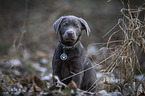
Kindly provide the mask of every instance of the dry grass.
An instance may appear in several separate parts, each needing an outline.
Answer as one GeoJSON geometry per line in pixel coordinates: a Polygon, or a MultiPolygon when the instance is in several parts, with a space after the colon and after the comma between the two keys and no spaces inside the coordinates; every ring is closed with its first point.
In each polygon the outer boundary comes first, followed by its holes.
{"type": "Polygon", "coordinates": [[[111,49],[111,55],[113,55],[111,60],[111,64],[109,64],[107,68],[104,71],[105,74],[115,73],[116,78],[119,78],[120,80],[118,88],[119,88],[121,92],[126,86],[129,86],[131,90],[131,94],[135,95],[137,96],[139,87],[142,82],[136,82],[135,76],[138,71],[141,75],[142,74],[139,62],[139,58],[138,57],[140,52],[145,52],[145,34],[144,32],[145,22],[141,21],[139,18],[140,12],[144,10],[145,10],[145,8],[131,9],[127,9],[123,8],[122,7],[121,12],[123,16],[124,17],[119,19],[117,24],[109,31],[105,35],[105,36],[112,31],[115,27],[119,26],[120,29],[112,33],[112,34],[109,38],[107,44],[107,48],[110,49],[111,49]],[[122,44],[115,46],[111,46],[109,45],[114,34],[119,33],[117,32],[121,32],[122,36],[123,36],[122,40],[122,44]]]}

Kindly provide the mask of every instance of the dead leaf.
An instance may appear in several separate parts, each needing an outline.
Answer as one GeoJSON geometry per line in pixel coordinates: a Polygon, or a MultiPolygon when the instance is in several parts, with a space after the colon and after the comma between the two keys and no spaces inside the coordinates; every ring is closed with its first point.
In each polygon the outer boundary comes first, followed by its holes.
{"type": "Polygon", "coordinates": [[[34,77],[34,81],[37,86],[43,89],[45,88],[45,82],[40,79],[41,78],[35,75],[34,77]]]}
{"type": "Polygon", "coordinates": [[[72,79],[70,83],[69,83],[67,87],[70,89],[72,89],[76,90],[77,89],[77,85],[76,84],[72,79]]]}
{"type": "Polygon", "coordinates": [[[35,85],[33,87],[34,92],[41,92],[43,90],[41,88],[35,85]]]}

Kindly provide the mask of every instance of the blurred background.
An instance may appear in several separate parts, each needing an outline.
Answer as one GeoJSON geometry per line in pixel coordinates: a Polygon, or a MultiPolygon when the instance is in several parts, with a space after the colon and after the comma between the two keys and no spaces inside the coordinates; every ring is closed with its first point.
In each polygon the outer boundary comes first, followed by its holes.
{"type": "MultiPolygon", "coordinates": [[[[88,23],[90,27],[91,31],[90,37],[87,37],[85,33],[82,39],[82,44],[86,47],[91,43],[98,43],[98,42],[102,43],[107,41],[108,37],[103,38],[103,35],[113,27],[118,21],[118,20],[121,16],[120,9],[121,11],[122,5],[122,4],[120,0],[90,0],[92,1],[84,0],[33,0],[2,0],[4,1],[0,1],[0,54],[3,55],[7,55],[9,49],[15,42],[16,46],[18,44],[20,39],[22,39],[21,43],[21,47],[30,49],[35,50],[42,50],[46,52],[54,53],[53,52],[58,42],[58,37],[55,33],[53,28],[53,24],[60,16],[67,15],[74,15],[85,19],[88,23]],[[22,38],[21,36],[24,32],[24,36],[22,38]]],[[[118,39],[121,37],[116,35],[116,36],[113,38],[118,39]]]]}

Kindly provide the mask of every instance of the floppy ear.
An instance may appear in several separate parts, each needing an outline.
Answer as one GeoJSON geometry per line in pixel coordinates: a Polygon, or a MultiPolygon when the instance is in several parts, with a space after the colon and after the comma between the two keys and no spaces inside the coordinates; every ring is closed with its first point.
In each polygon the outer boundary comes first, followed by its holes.
{"type": "Polygon", "coordinates": [[[64,17],[63,16],[61,17],[56,21],[55,22],[53,25],[54,31],[55,29],[56,34],[58,34],[59,29],[61,22],[64,17]]]}
{"type": "Polygon", "coordinates": [[[89,36],[90,31],[91,32],[89,27],[87,23],[84,19],[80,18],[79,19],[83,25],[84,29],[85,29],[88,36],[89,36]]]}

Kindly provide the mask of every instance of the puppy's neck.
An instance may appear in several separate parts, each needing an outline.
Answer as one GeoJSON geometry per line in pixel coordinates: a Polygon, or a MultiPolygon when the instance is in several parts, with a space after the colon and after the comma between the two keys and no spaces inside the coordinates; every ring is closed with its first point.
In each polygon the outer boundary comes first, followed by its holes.
{"type": "Polygon", "coordinates": [[[60,40],[59,42],[62,46],[64,50],[76,48],[76,46],[81,42],[79,41],[77,42],[73,45],[71,45],[67,46],[69,45],[64,45],[60,40]]]}

